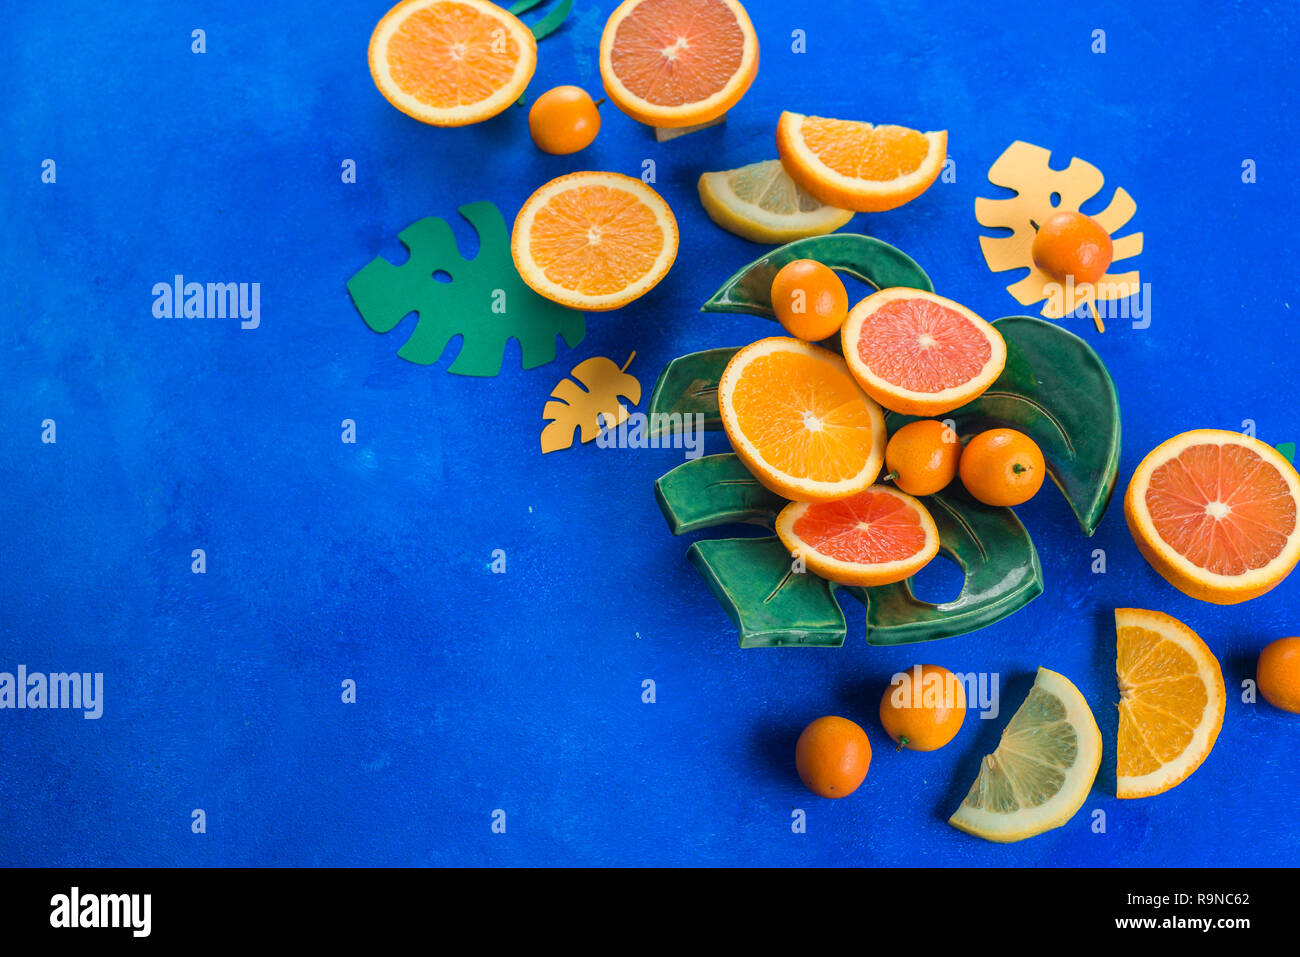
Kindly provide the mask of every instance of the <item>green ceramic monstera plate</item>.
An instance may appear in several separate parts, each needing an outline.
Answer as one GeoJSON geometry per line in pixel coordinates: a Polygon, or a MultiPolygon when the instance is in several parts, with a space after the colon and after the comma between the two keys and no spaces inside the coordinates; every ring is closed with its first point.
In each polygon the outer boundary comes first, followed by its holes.
{"type": "MultiPolygon", "coordinates": [[[[844,587],[792,569],[791,557],[775,536],[696,540],[687,553],[740,631],[740,646],[841,645],[848,629],[836,592],[844,589],[866,605],[866,640],[873,644],[897,644],[946,638],[984,627],[1016,611],[1042,592],[1041,568],[1030,535],[1011,510],[978,504],[956,483],[924,500],[939,528],[941,553],[957,563],[964,573],[963,588],[956,600],[938,605],[918,600],[907,582],[867,589],[844,587]]],[[[947,415],[962,438],[981,430],[1005,425],[1027,433],[1039,444],[1051,475],[1087,535],[1092,535],[1114,493],[1119,455],[1120,419],[1114,385],[1103,363],[1087,343],[1054,324],[1032,317],[1010,316],[994,322],[1008,344],[1005,371],[984,395],[947,415]]],[[[773,274],[784,264],[798,258],[814,258],[880,289],[898,284],[932,291],[928,275],[904,253],[869,236],[838,234],[800,240],[777,249],[736,273],[703,307],[704,311],[747,312],[772,317],[768,291],[773,274]]],[[[785,501],[758,484],[735,455],[704,457],[675,468],[656,483],[656,497],[674,535],[745,522],[770,528],[785,501]]],[[[736,348],[719,348],[679,357],[664,367],[647,407],[652,432],[675,427],[684,414],[702,414],[705,429],[721,430],[716,385],[736,348]]],[[[911,419],[890,413],[886,421],[891,432],[911,419]]]]}

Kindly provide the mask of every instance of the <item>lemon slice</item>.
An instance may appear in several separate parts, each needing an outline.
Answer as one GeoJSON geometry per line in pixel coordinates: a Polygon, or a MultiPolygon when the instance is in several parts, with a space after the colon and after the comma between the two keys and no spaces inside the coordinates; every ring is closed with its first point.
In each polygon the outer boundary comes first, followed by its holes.
{"type": "Polygon", "coordinates": [[[781,244],[802,238],[829,233],[846,224],[854,213],[823,204],[801,188],[789,176],[779,160],[769,160],[729,170],[703,173],[698,182],[700,200],[711,219],[724,229],[757,243],[781,244]]]}
{"type": "Polygon", "coordinates": [[[949,823],[964,832],[996,842],[1017,842],[1063,825],[1074,816],[1088,796],[1099,767],[1102,747],[1101,735],[1086,700],[1067,678],[1040,666],[1033,688],[1004,730],[997,750],[985,757],[976,781],[949,823]]]}

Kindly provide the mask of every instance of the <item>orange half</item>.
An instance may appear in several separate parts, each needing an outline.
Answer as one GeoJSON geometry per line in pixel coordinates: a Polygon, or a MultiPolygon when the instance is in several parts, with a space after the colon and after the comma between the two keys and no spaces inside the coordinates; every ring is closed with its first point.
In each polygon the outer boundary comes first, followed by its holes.
{"type": "Polygon", "coordinates": [[[1117,747],[1117,797],[1136,798],[1163,793],[1185,780],[1207,758],[1217,739],[1225,712],[1226,690],[1219,662],[1202,639],[1183,623],[1162,612],[1123,608],[1116,610],[1117,649],[1116,668],[1120,693],[1117,747]]]}
{"type": "Polygon", "coordinates": [[[881,290],[854,305],[841,331],[843,353],[853,376],[867,393],[887,409],[908,415],[933,416],[955,409],[981,395],[999,376],[1006,362],[1006,342],[992,325],[957,302],[925,291],[896,287],[881,290]]]}
{"type": "Polygon", "coordinates": [[[719,382],[718,399],[723,425],[737,455],[764,486],[785,498],[801,501],[831,501],[861,492],[875,481],[883,462],[886,435],[882,409],[858,387],[839,355],[792,338],[770,336],[740,349],[727,365],[719,382]]]}
{"type": "Polygon", "coordinates": [[[512,257],[523,280],[540,295],[571,308],[598,312],[618,308],[644,295],[664,277],[676,258],[679,230],[669,205],[642,180],[611,172],[579,172],[553,179],[533,193],[516,217],[511,240],[512,257]]]}
{"type": "Polygon", "coordinates": [[[789,175],[809,193],[825,204],[847,210],[874,212],[894,209],[918,197],[938,178],[946,158],[947,131],[923,132],[905,127],[811,116],[785,111],[779,118],[776,136],[778,154],[789,175]]]}
{"type": "Polygon", "coordinates": [[[630,117],[654,127],[673,128],[700,124],[719,117],[739,100],[753,81],[758,65],[758,45],[756,33],[743,6],[736,0],[626,0],[609,16],[600,42],[600,67],[603,84],[611,100],[630,117]]]}
{"type": "Polygon", "coordinates": [[[460,126],[485,120],[503,111],[521,96],[536,68],[536,42],[529,28],[511,13],[486,0],[404,0],[389,10],[373,30],[369,47],[370,72],[378,89],[394,107],[422,122],[438,126],[460,126]]]}
{"type": "Polygon", "coordinates": [[[1201,429],[1183,433],[1162,443],[1142,460],[1131,479],[1124,501],[1125,518],[1140,552],[1158,573],[1188,596],[1220,604],[1238,603],[1268,592],[1287,576],[1300,559],[1300,475],[1277,450],[1252,437],[1228,431],[1201,429]]]}
{"type": "Polygon", "coordinates": [[[793,502],[781,510],[775,525],[776,533],[791,554],[803,559],[808,569],[821,577],[842,584],[868,587],[898,582],[915,574],[939,552],[939,535],[930,513],[919,500],[887,485],[874,485],[862,492],[838,501],[817,503],[793,502]]]}

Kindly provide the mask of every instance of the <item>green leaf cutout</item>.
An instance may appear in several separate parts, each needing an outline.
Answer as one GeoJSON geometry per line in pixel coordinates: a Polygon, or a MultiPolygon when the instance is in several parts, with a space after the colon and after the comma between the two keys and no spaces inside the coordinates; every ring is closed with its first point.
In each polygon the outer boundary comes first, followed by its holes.
{"type": "MultiPolygon", "coordinates": [[[[906,583],[867,589],[853,587],[846,589],[866,605],[866,634],[869,644],[898,644],[945,638],[979,629],[1014,612],[1042,592],[1041,571],[1035,549],[1023,526],[1010,510],[979,505],[962,492],[950,490],[926,499],[939,531],[941,551],[962,566],[966,576],[962,592],[953,602],[935,605],[917,600],[906,583]]],[[[793,573],[791,557],[777,538],[702,539],[689,546],[688,555],[740,631],[740,647],[796,645],[840,646],[846,637],[846,623],[835,593],[842,587],[810,573],[793,573]]],[[[672,532],[677,535],[713,527],[748,522],[771,528],[785,501],[759,484],[735,455],[706,456],[677,467],[656,482],[656,498],[672,532]]]]}
{"type": "Polygon", "coordinates": [[[770,297],[771,282],[782,266],[799,259],[814,259],[835,270],[843,272],[877,289],[902,286],[934,292],[934,287],[925,271],[902,251],[880,240],[862,234],[837,233],[797,240],[773,250],[735,273],[701,308],[705,312],[748,313],[775,319],[770,297]]]}
{"type": "Polygon", "coordinates": [[[411,255],[400,267],[378,256],[348,280],[348,293],[370,329],[386,334],[414,311],[420,316],[413,333],[397,352],[404,360],[423,365],[436,363],[453,337],[462,336],[463,344],[448,371],[467,376],[494,376],[499,373],[508,341],[513,338],[520,343],[523,369],[530,369],[555,360],[557,333],[572,349],[586,337],[584,315],[542,298],[524,283],[514,267],[506,224],[498,208],[488,201],[462,205],[458,211],[479,233],[479,251],[472,260],[461,257],[449,224],[438,216],[420,219],[398,234],[411,255]],[[435,273],[446,273],[450,282],[435,280],[435,273]]]}
{"type": "Polygon", "coordinates": [[[1296,444],[1292,442],[1279,443],[1276,447],[1277,451],[1286,458],[1288,462],[1295,464],[1296,444]]]}
{"type": "MultiPolygon", "coordinates": [[[[941,417],[953,420],[961,438],[992,427],[1010,427],[1029,435],[1041,448],[1050,476],[1062,492],[1085,534],[1091,537],[1104,514],[1116,487],[1120,447],[1120,410],[1114,384],[1103,362],[1086,342],[1055,323],[1034,317],[1012,316],[993,321],[1008,346],[1005,370],[986,392],[968,404],[941,417]]],[[[885,420],[890,433],[913,418],[889,412],[885,420]]]]}

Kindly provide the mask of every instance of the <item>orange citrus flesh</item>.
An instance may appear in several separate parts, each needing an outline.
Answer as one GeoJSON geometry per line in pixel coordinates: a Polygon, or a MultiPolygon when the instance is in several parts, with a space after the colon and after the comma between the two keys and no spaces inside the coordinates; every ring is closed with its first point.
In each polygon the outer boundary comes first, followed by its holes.
{"type": "Polygon", "coordinates": [[[1154,470],[1144,497],[1151,520],[1163,540],[1193,563],[1219,575],[1236,575],[1265,566],[1281,552],[1296,525],[1296,503],[1282,474],[1254,451],[1241,445],[1194,445],[1154,470]]]}
{"type": "Polygon", "coordinates": [[[829,377],[824,362],[803,355],[783,353],[757,358],[747,366],[743,377],[737,382],[733,398],[738,425],[753,444],[763,449],[767,460],[778,469],[821,482],[837,482],[860,473],[870,447],[872,421],[861,394],[848,377],[829,377]],[[814,418],[819,426],[810,430],[804,424],[814,418]]]}
{"type": "Polygon", "coordinates": [[[536,43],[528,29],[513,15],[486,0],[404,0],[388,12],[374,30],[369,51],[371,72],[378,88],[397,108],[422,121],[437,125],[462,125],[493,117],[516,100],[532,75],[536,62],[536,43]]]}
{"type": "Polygon", "coordinates": [[[702,123],[721,115],[746,91],[757,69],[757,38],[742,6],[735,0],[628,0],[611,14],[601,41],[601,71],[609,97],[624,111],[639,121],[662,127],[678,127],[702,123]]]}
{"type": "Polygon", "coordinates": [[[1162,793],[1184,780],[1203,762],[1217,739],[1225,708],[1225,689],[1219,664],[1204,642],[1189,627],[1163,613],[1136,609],[1117,609],[1117,674],[1121,695],[1117,747],[1118,796],[1125,799],[1162,793]]]}
{"type": "Polygon", "coordinates": [[[947,131],[924,132],[897,125],[877,125],[867,122],[812,116],[786,111],[778,119],[776,142],[779,158],[792,180],[819,201],[843,209],[866,212],[888,211],[913,200],[931,186],[942,171],[946,157],[947,131]]]}
{"type": "Polygon", "coordinates": [[[512,255],[524,281],[541,295],[571,307],[597,311],[620,307],[649,291],[665,275],[675,259],[678,243],[677,223],[665,201],[641,180],[615,173],[581,172],[560,177],[539,188],[526,202],[517,217],[511,239],[512,255]]]}
{"type": "Polygon", "coordinates": [[[660,231],[652,211],[630,194],[603,186],[595,185],[573,189],[560,194],[537,214],[532,239],[533,254],[550,280],[585,294],[602,295],[617,291],[649,270],[658,254],[660,231]],[[594,230],[600,235],[599,244],[589,242],[589,234],[594,230]]]}
{"type": "Polygon", "coordinates": [[[768,337],[742,348],[730,360],[718,384],[718,402],[723,424],[734,451],[763,486],[783,497],[797,501],[833,501],[858,493],[874,483],[883,460],[886,437],[883,412],[857,385],[841,357],[826,349],[787,337],[768,337]]]}
{"type": "Polygon", "coordinates": [[[898,582],[916,573],[939,552],[938,531],[929,513],[919,500],[885,485],[876,485],[845,499],[826,502],[793,502],[782,509],[775,524],[776,534],[792,555],[802,558],[808,570],[828,580],[847,585],[874,586],[898,582]]]}
{"type": "Polygon", "coordinates": [[[839,173],[853,178],[879,182],[890,181],[917,171],[930,154],[930,141],[924,134],[916,130],[894,125],[876,125],[864,130],[864,124],[853,121],[809,116],[805,118],[802,129],[804,142],[824,164],[839,173]]]}
{"type": "Polygon", "coordinates": [[[863,564],[874,564],[909,557],[921,551],[927,545],[927,535],[917,511],[895,496],[867,491],[837,502],[813,504],[793,524],[793,531],[805,544],[838,561],[863,564]]]}
{"type": "Polygon", "coordinates": [[[911,391],[936,392],[964,383],[983,370],[991,355],[989,341],[961,313],[922,297],[891,301],[870,315],[863,323],[858,341],[858,356],[878,376],[911,391]]]}
{"type": "Polygon", "coordinates": [[[481,101],[491,95],[512,75],[520,50],[514,38],[502,31],[496,50],[493,41],[493,31],[499,31],[499,21],[460,4],[443,4],[412,13],[389,40],[388,59],[393,77],[404,91],[433,106],[448,107],[481,101]]]}
{"type": "Polygon", "coordinates": [[[994,327],[957,302],[924,291],[897,287],[878,291],[855,305],[842,328],[841,339],[847,365],[865,392],[888,409],[908,415],[933,416],[955,409],[981,395],[1003,370],[1006,354],[1005,342],[994,327]]]}
{"type": "Polygon", "coordinates": [[[1204,429],[1190,431],[1171,438],[1149,453],[1137,467],[1125,496],[1123,512],[1141,555],[1170,583],[1192,597],[1221,604],[1235,604],[1268,592],[1287,576],[1300,559],[1300,477],[1281,453],[1255,438],[1223,430],[1204,429]]]}
{"type": "Polygon", "coordinates": [[[704,99],[720,91],[740,66],[744,42],[743,34],[732,12],[725,4],[708,0],[645,0],[622,20],[617,29],[613,59],[614,72],[628,89],[653,104],[674,107],[704,99]]]}

